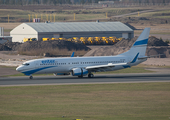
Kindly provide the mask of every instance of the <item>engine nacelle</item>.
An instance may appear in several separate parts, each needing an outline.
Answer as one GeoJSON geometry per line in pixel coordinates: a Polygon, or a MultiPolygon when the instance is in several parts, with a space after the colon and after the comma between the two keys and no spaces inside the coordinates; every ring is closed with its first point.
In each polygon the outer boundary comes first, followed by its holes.
{"type": "Polygon", "coordinates": [[[70,73],[53,73],[55,76],[60,75],[70,75],[70,73]]]}
{"type": "Polygon", "coordinates": [[[88,70],[87,70],[83,68],[73,68],[72,71],[72,76],[84,76],[88,74],[88,70]]]}

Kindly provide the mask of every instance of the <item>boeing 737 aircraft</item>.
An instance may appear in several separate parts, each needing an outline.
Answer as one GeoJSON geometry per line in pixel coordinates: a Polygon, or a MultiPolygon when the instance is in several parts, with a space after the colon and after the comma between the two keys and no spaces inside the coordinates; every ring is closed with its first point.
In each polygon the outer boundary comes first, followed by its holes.
{"type": "Polygon", "coordinates": [[[82,77],[88,75],[89,78],[94,77],[93,72],[113,71],[116,70],[127,68],[138,64],[147,60],[148,56],[145,56],[146,49],[149,36],[150,28],[145,28],[141,34],[133,45],[130,49],[130,50],[124,53],[114,56],[106,56],[86,57],[77,57],[57,58],[47,58],[30,60],[23,63],[23,64],[16,68],[16,70],[26,75],[30,76],[30,79],[33,79],[32,75],[35,74],[39,74],[54,73],[54,75],[69,75],[71,72],[72,76],[75,76],[82,77]]]}

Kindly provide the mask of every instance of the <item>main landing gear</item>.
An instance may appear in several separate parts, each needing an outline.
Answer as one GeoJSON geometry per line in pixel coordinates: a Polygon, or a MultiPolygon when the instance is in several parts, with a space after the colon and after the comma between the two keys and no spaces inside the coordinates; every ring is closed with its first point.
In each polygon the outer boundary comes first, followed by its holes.
{"type": "Polygon", "coordinates": [[[33,79],[33,76],[30,76],[29,79],[33,79]]]}
{"type": "MultiPolygon", "coordinates": [[[[91,73],[89,73],[88,76],[88,78],[93,78],[95,76],[91,73]]],[[[83,75],[79,76],[77,77],[79,78],[83,78],[83,75]]]]}
{"type": "Polygon", "coordinates": [[[79,76],[77,77],[79,78],[83,78],[83,75],[79,76]]]}
{"type": "Polygon", "coordinates": [[[89,73],[88,76],[89,78],[93,78],[95,76],[91,73],[89,73]]]}

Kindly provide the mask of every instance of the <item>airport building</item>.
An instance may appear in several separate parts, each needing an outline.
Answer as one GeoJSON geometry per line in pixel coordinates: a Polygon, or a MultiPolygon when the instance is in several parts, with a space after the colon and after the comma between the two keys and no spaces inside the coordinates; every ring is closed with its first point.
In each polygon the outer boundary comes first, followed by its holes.
{"type": "Polygon", "coordinates": [[[10,34],[11,37],[13,42],[23,42],[23,39],[26,38],[35,38],[38,40],[42,40],[42,38],[63,38],[82,37],[109,37],[114,36],[118,38],[122,37],[124,38],[128,38],[130,39],[134,37],[134,32],[131,28],[124,24],[120,22],[100,22],[96,21],[98,22],[66,22],[44,23],[23,23],[18,26],[11,31],[10,34]]]}

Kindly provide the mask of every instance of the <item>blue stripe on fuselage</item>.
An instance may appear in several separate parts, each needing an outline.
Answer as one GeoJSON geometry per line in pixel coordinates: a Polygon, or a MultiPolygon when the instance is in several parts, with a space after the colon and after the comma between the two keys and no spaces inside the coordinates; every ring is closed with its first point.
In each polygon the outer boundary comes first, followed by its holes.
{"type": "Polygon", "coordinates": [[[132,66],[127,65],[123,65],[124,68],[130,68],[132,66]]]}
{"type": "Polygon", "coordinates": [[[55,66],[47,66],[49,67],[44,67],[31,70],[23,72],[22,73],[29,76],[30,75],[42,70],[54,67],[57,67],[55,66]]]}
{"type": "Polygon", "coordinates": [[[145,40],[137,41],[135,42],[133,46],[142,45],[147,44],[148,40],[149,39],[143,39],[145,40]]]}

